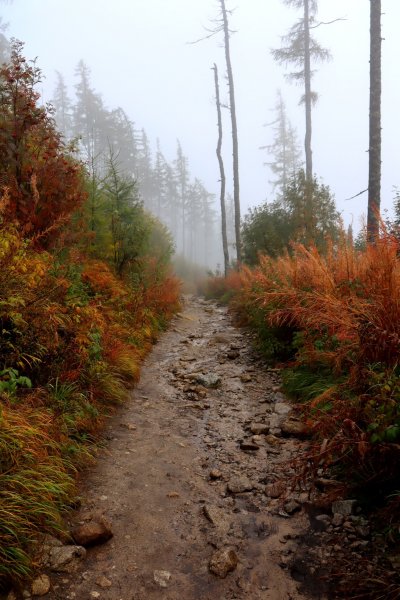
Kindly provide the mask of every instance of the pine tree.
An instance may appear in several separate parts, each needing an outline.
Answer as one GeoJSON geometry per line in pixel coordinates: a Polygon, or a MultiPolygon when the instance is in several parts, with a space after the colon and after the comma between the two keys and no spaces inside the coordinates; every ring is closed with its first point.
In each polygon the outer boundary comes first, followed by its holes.
{"type": "Polygon", "coordinates": [[[135,179],[137,178],[138,158],[138,151],[135,136],[135,131],[134,124],[129,118],[123,109],[120,107],[109,112],[107,123],[108,144],[112,147],[114,152],[118,155],[118,163],[122,172],[128,177],[135,179]]]}
{"type": "Polygon", "coordinates": [[[308,181],[312,180],[313,174],[311,141],[312,137],[312,104],[316,102],[318,96],[311,88],[311,80],[313,75],[312,62],[329,60],[330,52],[319,44],[311,35],[310,30],[314,25],[318,4],[317,0],[283,0],[286,4],[303,10],[303,15],[292,27],[287,35],[282,38],[284,47],[272,51],[273,56],[279,63],[285,65],[292,64],[297,68],[288,75],[289,79],[304,86],[304,93],[301,100],[304,104],[306,129],[305,138],[306,177],[308,181]]]}
{"type": "Polygon", "coordinates": [[[57,81],[53,96],[52,103],[55,112],[54,113],[55,120],[58,128],[64,136],[66,140],[70,140],[73,136],[73,105],[68,93],[68,89],[63,76],[60,72],[56,71],[57,81]]]}
{"type": "Polygon", "coordinates": [[[287,186],[290,178],[294,176],[301,164],[301,151],[300,151],[296,132],[288,118],[285,104],[283,100],[280,90],[277,96],[277,102],[275,107],[276,113],[276,120],[269,125],[274,125],[274,138],[272,144],[260,148],[266,150],[268,154],[273,157],[273,161],[268,161],[263,164],[269,166],[276,179],[272,181],[274,189],[278,188],[280,195],[284,195],[287,186]]]}
{"type": "Polygon", "coordinates": [[[136,143],[137,151],[137,178],[139,187],[140,195],[147,210],[154,213],[155,209],[154,204],[154,197],[155,195],[153,173],[152,154],[148,137],[146,131],[142,128],[140,135],[137,139],[136,143]]]}
{"type": "Polygon", "coordinates": [[[90,166],[95,161],[101,163],[99,168],[104,169],[106,152],[109,145],[108,124],[108,114],[103,105],[101,96],[91,87],[90,74],[90,70],[85,63],[81,60],[78,64],[76,71],[78,82],[75,87],[76,91],[76,103],[74,107],[73,131],[75,136],[80,138],[84,156],[90,166]]]}
{"type": "Polygon", "coordinates": [[[179,139],[177,142],[177,155],[174,164],[175,175],[177,186],[177,194],[180,226],[181,230],[178,234],[177,243],[184,257],[186,255],[186,225],[187,217],[186,213],[187,207],[187,195],[190,178],[189,176],[188,161],[187,157],[183,153],[179,139]]]}

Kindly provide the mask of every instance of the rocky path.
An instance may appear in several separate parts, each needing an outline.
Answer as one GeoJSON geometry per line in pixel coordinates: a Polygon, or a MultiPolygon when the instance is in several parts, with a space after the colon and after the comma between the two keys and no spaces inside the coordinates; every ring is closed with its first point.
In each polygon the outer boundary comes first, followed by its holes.
{"type": "Polygon", "coordinates": [[[100,452],[96,464],[85,476],[82,486],[82,507],[72,517],[72,525],[89,525],[103,516],[112,523],[113,537],[107,542],[88,549],[85,558],[79,555],[60,573],[49,573],[52,587],[46,598],[57,600],[98,598],[102,600],[226,600],[230,599],[297,600],[323,597],[320,591],[312,589],[312,581],[295,567],[301,563],[301,537],[310,525],[303,506],[307,501],[307,493],[289,490],[287,478],[293,473],[286,462],[304,447],[305,442],[293,436],[300,425],[288,415],[290,407],[280,392],[277,373],[262,367],[260,360],[253,354],[248,334],[233,327],[225,308],[201,300],[191,299],[143,365],[141,379],[129,402],[108,424],[105,447],[100,452]]]}

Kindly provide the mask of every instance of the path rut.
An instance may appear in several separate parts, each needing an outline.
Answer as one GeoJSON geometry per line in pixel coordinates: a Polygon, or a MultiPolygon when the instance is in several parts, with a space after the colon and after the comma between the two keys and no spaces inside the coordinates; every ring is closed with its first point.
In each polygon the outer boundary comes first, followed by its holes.
{"type": "MultiPolygon", "coordinates": [[[[262,425],[268,424],[274,432],[290,407],[279,391],[278,373],[266,369],[251,347],[251,334],[234,327],[225,308],[192,297],[144,363],[140,382],[133,391],[129,401],[109,422],[105,432],[106,442],[95,464],[85,475],[81,490],[82,508],[70,518],[73,524],[89,521],[95,512],[111,520],[114,536],[108,543],[91,548],[77,571],[71,574],[51,574],[52,589],[46,597],[55,600],[99,598],[105,600],[226,600],[230,599],[297,600],[324,597],[306,581],[301,582],[292,567],[301,551],[299,540],[308,527],[308,520],[302,507],[307,494],[291,492],[284,500],[289,484],[282,485],[282,465],[304,447],[305,442],[295,438],[275,438],[262,425]],[[209,563],[213,554],[220,548],[233,549],[238,558],[238,566],[223,579],[210,572],[209,563]]],[[[290,466],[284,466],[285,474],[291,475],[290,466]]]]}

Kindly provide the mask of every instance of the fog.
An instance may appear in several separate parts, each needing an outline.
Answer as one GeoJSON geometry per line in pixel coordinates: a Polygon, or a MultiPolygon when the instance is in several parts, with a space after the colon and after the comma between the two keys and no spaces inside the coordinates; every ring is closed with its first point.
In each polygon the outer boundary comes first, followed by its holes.
{"type": "MultiPolygon", "coordinates": [[[[45,77],[41,85],[44,100],[50,100],[54,91],[56,70],[63,74],[72,94],[75,68],[81,58],[90,67],[93,88],[100,92],[107,108],[123,107],[138,129],[145,128],[154,150],[158,138],[167,160],[174,161],[178,138],[188,159],[191,176],[201,180],[209,192],[219,197],[219,174],[215,151],[217,137],[212,65],[216,61],[222,74],[225,66],[221,34],[195,44],[190,43],[205,36],[218,12],[217,0],[83,0],[15,0],[9,4],[2,4],[3,21],[9,23],[8,34],[25,42],[25,53],[28,58],[36,57],[45,77]]],[[[313,111],[313,147],[314,171],[333,192],[345,223],[358,228],[361,215],[366,212],[367,199],[365,194],[351,200],[346,200],[368,186],[369,2],[364,0],[320,0],[318,18],[326,23],[340,17],[344,19],[318,28],[314,33],[320,43],[331,50],[332,60],[317,67],[312,87],[319,93],[319,100],[313,111]]],[[[281,88],[288,110],[288,114],[302,141],[304,134],[303,107],[298,105],[302,89],[287,82],[284,70],[272,60],[270,50],[281,45],[281,38],[298,17],[298,11],[286,6],[279,0],[230,0],[229,7],[236,7],[231,17],[231,27],[237,32],[230,38],[238,117],[242,215],[250,207],[272,199],[271,172],[262,164],[269,158],[258,148],[272,142],[272,128],[262,126],[272,121],[277,89],[281,88]]],[[[400,103],[400,79],[398,75],[400,6],[399,0],[383,0],[383,73],[382,208],[391,209],[394,186],[400,184],[398,164],[400,129],[398,110],[400,103]]],[[[231,155],[229,114],[225,111],[224,157],[229,182],[231,155]]],[[[226,81],[221,81],[223,98],[227,102],[226,81]]]]}

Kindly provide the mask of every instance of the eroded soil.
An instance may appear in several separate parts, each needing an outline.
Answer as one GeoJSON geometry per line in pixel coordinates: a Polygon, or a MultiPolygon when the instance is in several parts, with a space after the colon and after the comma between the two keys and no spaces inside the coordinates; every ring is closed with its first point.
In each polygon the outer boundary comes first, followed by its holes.
{"type": "Polygon", "coordinates": [[[167,600],[226,600],[231,599],[296,600],[324,597],[308,568],[298,570],[296,565],[302,564],[300,538],[310,526],[304,508],[308,497],[304,491],[290,491],[288,481],[293,472],[286,462],[304,448],[305,442],[293,437],[274,437],[267,431],[258,434],[256,425],[269,424],[272,432],[279,433],[279,424],[290,408],[279,390],[278,373],[266,368],[252,350],[250,334],[233,326],[226,309],[198,299],[190,299],[182,313],[156,346],[142,368],[142,376],[129,401],[108,424],[105,448],[101,450],[95,466],[88,470],[82,483],[82,507],[72,518],[72,523],[84,522],[99,512],[111,520],[114,536],[107,543],[93,547],[73,574],[51,574],[52,590],[45,597],[55,600],[100,598],[106,600],[147,600],[163,598],[167,600]],[[209,562],[215,551],[222,548],[232,548],[238,557],[238,566],[223,579],[209,571],[209,562]],[[205,386],[214,382],[220,378],[215,388],[205,386]]]}

